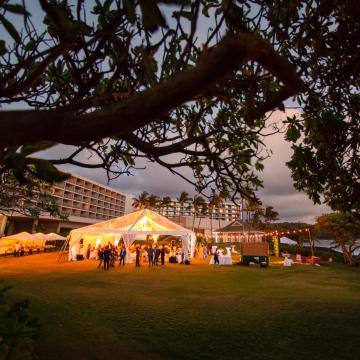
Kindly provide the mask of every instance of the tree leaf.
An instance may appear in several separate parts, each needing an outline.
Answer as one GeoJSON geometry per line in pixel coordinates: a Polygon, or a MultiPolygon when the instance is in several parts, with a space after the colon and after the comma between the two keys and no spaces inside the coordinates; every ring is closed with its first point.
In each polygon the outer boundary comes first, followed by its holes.
{"type": "Polygon", "coordinates": [[[30,51],[34,50],[34,43],[31,39],[25,46],[25,50],[30,51]]]}
{"type": "Polygon", "coordinates": [[[159,3],[170,4],[183,5],[187,6],[185,5],[191,5],[191,0],[158,0],[155,2],[159,3]]]}
{"type": "Polygon", "coordinates": [[[9,34],[17,43],[21,43],[21,39],[19,34],[11,22],[7,20],[4,16],[0,15],[0,23],[1,21],[3,25],[9,34]]]}
{"type": "Polygon", "coordinates": [[[0,7],[4,9],[13,13],[20,14],[28,16],[30,16],[30,13],[26,11],[25,7],[20,4],[10,4],[4,3],[0,5],[0,7]]]}
{"type": "Polygon", "coordinates": [[[202,10],[202,14],[207,17],[209,17],[209,7],[205,6],[204,6],[202,10]]]}
{"type": "Polygon", "coordinates": [[[300,138],[301,134],[299,130],[296,126],[292,125],[290,125],[287,130],[286,135],[286,140],[289,141],[295,142],[300,138]]]}
{"type": "Polygon", "coordinates": [[[177,11],[173,12],[173,13],[172,17],[177,18],[184,17],[188,19],[190,21],[192,21],[194,16],[194,13],[193,13],[189,11],[177,11]]]}
{"type": "Polygon", "coordinates": [[[24,169],[25,163],[25,157],[23,154],[19,153],[13,153],[10,158],[10,161],[14,168],[20,171],[21,171],[24,169]]]}
{"type": "Polygon", "coordinates": [[[133,0],[124,0],[124,5],[126,12],[127,18],[130,22],[130,23],[134,24],[136,20],[136,12],[135,1],[133,0]]]}
{"type": "Polygon", "coordinates": [[[166,21],[160,10],[154,1],[146,0],[140,0],[140,5],[142,13],[142,23],[145,28],[150,31],[153,32],[157,30],[159,26],[164,27],[166,27],[166,21]]]}
{"type": "Polygon", "coordinates": [[[59,170],[51,163],[48,160],[33,158],[32,157],[31,162],[34,166],[37,177],[50,183],[63,181],[67,179],[72,175],[68,173],[65,173],[59,170]]]}
{"type": "Polygon", "coordinates": [[[7,51],[6,46],[6,44],[4,40],[0,40],[0,56],[4,55],[7,51]]]}
{"type": "Polygon", "coordinates": [[[44,150],[49,148],[55,145],[56,144],[55,142],[47,141],[41,141],[33,144],[30,144],[22,146],[21,151],[22,154],[26,156],[36,152],[44,150]]]}

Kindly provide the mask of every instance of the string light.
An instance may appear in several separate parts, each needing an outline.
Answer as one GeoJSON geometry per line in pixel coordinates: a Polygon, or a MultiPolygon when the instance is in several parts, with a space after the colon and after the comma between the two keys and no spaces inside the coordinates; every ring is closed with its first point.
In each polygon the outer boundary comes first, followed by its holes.
{"type": "Polygon", "coordinates": [[[292,230],[288,230],[280,231],[276,230],[269,232],[265,233],[261,233],[252,235],[248,234],[243,235],[239,235],[235,233],[230,233],[226,235],[219,235],[219,239],[224,242],[230,242],[231,240],[240,241],[240,242],[245,241],[245,242],[249,240],[259,240],[264,237],[271,236],[279,236],[287,234],[295,234],[309,232],[310,234],[310,230],[309,228],[305,228],[305,229],[292,230]]]}
{"type": "Polygon", "coordinates": [[[295,234],[304,232],[308,232],[310,231],[307,227],[306,229],[292,230],[283,231],[279,232],[280,231],[275,231],[269,232],[264,234],[264,236],[278,236],[288,234],[295,234]]]}

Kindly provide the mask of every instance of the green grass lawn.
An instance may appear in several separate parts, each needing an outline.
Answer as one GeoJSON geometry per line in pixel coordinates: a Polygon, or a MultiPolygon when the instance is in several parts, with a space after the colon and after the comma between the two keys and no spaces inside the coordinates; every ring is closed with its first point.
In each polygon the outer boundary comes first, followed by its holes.
{"type": "Polygon", "coordinates": [[[32,316],[39,318],[41,325],[37,348],[40,359],[261,359],[317,359],[356,359],[360,353],[360,269],[351,269],[341,265],[314,267],[308,266],[287,268],[273,267],[265,269],[236,266],[215,268],[205,264],[195,264],[188,266],[173,264],[151,269],[144,266],[138,269],[131,265],[106,271],[98,270],[94,261],[56,264],[56,254],[43,254],[20,258],[0,258],[0,277],[15,287],[10,294],[17,299],[27,298],[31,300],[30,312],[32,316]]]}

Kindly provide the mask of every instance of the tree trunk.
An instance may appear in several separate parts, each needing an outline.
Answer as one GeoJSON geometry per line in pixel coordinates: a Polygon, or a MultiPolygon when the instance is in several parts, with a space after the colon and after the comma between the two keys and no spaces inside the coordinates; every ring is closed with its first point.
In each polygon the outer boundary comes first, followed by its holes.
{"type": "Polygon", "coordinates": [[[193,219],[192,231],[194,231],[195,227],[195,222],[196,212],[194,212],[193,219]]]}
{"type": "Polygon", "coordinates": [[[312,258],[313,257],[315,256],[315,250],[314,241],[311,235],[310,230],[308,230],[309,239],[311,251],[312,258]]]}
{"type": "Polygon", "coordinates": [[[338,243],[342,251],[345,263],[349,265],[350,266],[356,266],[357,264],[357,263],[353,257],[351,253],[346,246],[345,242],[341,240],[337,240],[338,243]]]}
{"type": "Polygon", "coordinates": [[[201,215],[199,215],[198,229],[200,229],[201,219],[202,221],[201,215]]]}

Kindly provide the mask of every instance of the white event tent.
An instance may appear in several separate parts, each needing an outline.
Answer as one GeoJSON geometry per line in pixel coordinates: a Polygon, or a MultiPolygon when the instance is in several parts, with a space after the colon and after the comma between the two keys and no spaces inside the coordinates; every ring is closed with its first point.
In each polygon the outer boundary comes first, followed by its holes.
{"type": "MultiPolygon", "coordinates": [[[[194,232],[179,225],[153,211],[148,209],[144,209],[123,216],[70,231],[69,256],[69,260],[76,260],[77,254],[79,254],[82,246],[86,249],[89,244],[96,247],[100,244],[103,245],[110,243],[117,245],[122,238],[128,255],[129,255],[129,249],[134,241],[146,238],[146,235],[152,235],[156,242],[159,235],[170,235],[180,237],[183,243],[183,248],[190,250],[190,257],[193,257],[195,247],[196,237],[194,232]]],[[[184,251],[184,260],[188,260],[188,251],[184,251]]]]}
{"type": "Polygon", "coordinates": [[[46,234],[47,238],[47,240],[66,240],[66,237],[60,235],[55,233],[48,233],[50,234],[46,234]]]}
{"type": "Polygon", "coordinates": [[[24,242],[33,241],[32,234],[31,234],[27,232],[22,232],[15,234],[11,235],[1,238],[2,241],[17,241],[24,242]]]}
{"type": "Polygon", "coordinates": [[[31,234],[26,232],[19,233],[0,238],[0,254],[5,253],[10,248],[14,248],[16,243],[18,242],[23,245],[28,246],[45,246],[46,241],[53,240],[66,240],[66,238],[54,233],[46,234],[41,233],[31,234]]]}
{"type": "Polygon", "coordinates": [[[31,233],[30,235],[28,232],[22,232],[20,233],[0,238],[0,254],[4,254],[9,248],[13,248],[17,242],[25,244],[30,244],[28,243],[32,241],[31,233]]]}

